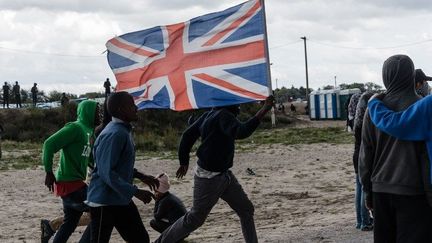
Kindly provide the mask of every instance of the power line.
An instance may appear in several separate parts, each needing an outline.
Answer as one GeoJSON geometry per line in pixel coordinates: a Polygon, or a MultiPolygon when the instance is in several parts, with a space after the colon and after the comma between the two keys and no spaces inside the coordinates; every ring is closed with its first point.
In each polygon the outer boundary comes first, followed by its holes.
{"type": "MultiPolygon", "coordinates": [[[[421,41],[404,44],[392,46],[382,47],[357,47],[347,46],[335,45],[330,43],[326,43],[308,39],[311,42],[316,44],[330,47],[343,49],[362,50],[371,50],[376,49],[374,50],[393,49],[398,48],[418,45],[423,44],[428,42],[432,42],[432,39],[429,39],[421,41]]],[[[83,55],[75,54],[53,53],[45,52],[29,50],[18,49],[5,47],[0,46],[0,50],[2,50],[20,53],[37,55],[56,56],[65,57],[88,58],[94,58],[105,57],[104,52],[99,55],[83,55]]],[[[273,50],[276,49],[295,44],[301,42],[301,39],[296,41],[290,42],[288,43],[270,47],[268,48],[273,50]]]]}
{"type": "MultiPolygon", "coordinates": [[[[28,54],[40,55],[53,56],[70,57],[85,58],[89,58],[106,57],[103,55],[106,51],[103,52],[99,55],[79,55],[73,54],[55,53],[51,53],[38,51],[28,50],[19,49],[4,47],[0,46],[0,49],[13,52],[28,54]]],[[[270,49],[276,49],[295,44],[301,41],[299,40],[280,45],[276,46],[270,47],[270,49]]]]}
{"type": "Polygon", "coordinates": [[[301,42],[301,40],[297,40],[297,41],[290,42],[285,44],[280,45],[271,47],[268,48],[270,49],[275,49],[283,47],[290,45],[297,44],[295,43],[301,42]]]}
{"type": "Polygon", "coordinates": [[[36,51],[19,49],[9,48],[0,46],[0,49],[4,50],[9,51],[20,53],[28,54],[41,55],[54,56],[69,57],[88,58],[105,57],[102,52],[100,55],[78,55],[70,54],[56,53],[52,53],[36,51]]]}
{"type": "Polygon", "coordinates": [[[404,44],[394,46],[382,47],[355,47],[343,46],[326,43],[321,42],[313,40],[307,39],[311,42],[317,44],[331,47],[335,48],[346,49],[360,50],[371,49],[379,50],[388,49],[394,49],[403,47],[412,46],[423,44],[428,42],[432,42],[432,39],[425,40],[421,41],[404,44]]]}

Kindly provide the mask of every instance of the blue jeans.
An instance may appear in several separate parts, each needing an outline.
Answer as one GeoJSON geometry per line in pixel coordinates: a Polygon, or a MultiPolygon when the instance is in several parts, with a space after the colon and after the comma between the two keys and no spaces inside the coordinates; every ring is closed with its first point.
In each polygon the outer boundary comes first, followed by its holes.
{"type": "MultiPolygon", "coordinates": [[[[64,216],[63,224],[61,225],[54,238],[53,243],[62,243],[67,242],[70,236],[75,230],[78,224],[80,218],[84,211],[88,211],[88,206],[84,204],[84,200],[86,200],[87,194],[87,186],[82,188],[63,197],[62,197],[64,216]]],[[[88,225],[81,238],[80,243],[90,242],[90,228],[88,225]]]]}
{"type": "Polygon", "coordinates": [[[356,176],[356,188],[355,203],[357,220],[357,224],[356,228],[363,228],[363,227],[371,224],[372,222],[368,209],[365,207],[365,203],[364,194],[362,190],[362,186],[359,180],[359,177],[357,173],[356,176]]]}

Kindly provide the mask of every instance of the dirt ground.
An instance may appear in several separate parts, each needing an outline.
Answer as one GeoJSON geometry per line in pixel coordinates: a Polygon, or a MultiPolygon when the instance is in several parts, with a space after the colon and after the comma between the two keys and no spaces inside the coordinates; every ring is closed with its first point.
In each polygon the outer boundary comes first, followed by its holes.
{"type": "MultiPolygon", "coordinates": [[[[372,233],[359,231],[355,227],[354,191],[355,182],[351,158],[353,150],[353,144],[312,144],[287,146],[279,145],[262,146],[255,150],[237,153],[232,170],[255,205],[255,221],[260,242],[372,242],[372,233]],[[245,172],[249,167],[257,174],[253,176],[245,172]]],[[[0,194],[1,205],[0,210],[0,242],[40,242],[40,232],[39,225],[42,218],[53,218],[61,215],[61,200],[50,194],[43,184],[44,172],[41,168],[34,170],[23,170],[0,172],[0,183],[2,187],[0,194]]],[[[224,201],[220,200],[203,226],[189,236],[186,242],[243,242],[239,219],[224,201]]],[[[171,178],[171,191],[181,198],[188,208],[191,204],[192,198],[193,178],[191,170],[183,180],[174,179],[179,162],[172,160],[153,158],[149,159],[137,158],[136,167],[143,172],[154,175],[165,171],[171,178]]],[[[149,232],[151,240],[155,240],[159,234],[150,228],[149,222],[152,216],[153,201],[148,206],[136,201],[144,223],[149,232]]],[[[343,122],[313,122],[307,126],[343,126],[343,122]]],[[[77,242],[84,228],[79,226],[69,242],[77,242]]],[[[111,242],[123,242],[116,231],[114,232],[111,242]]]]}

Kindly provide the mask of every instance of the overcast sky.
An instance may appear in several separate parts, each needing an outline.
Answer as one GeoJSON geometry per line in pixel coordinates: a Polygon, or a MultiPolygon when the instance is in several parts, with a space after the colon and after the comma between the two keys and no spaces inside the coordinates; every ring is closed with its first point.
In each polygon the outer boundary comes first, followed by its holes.
{"type": "MultiPolygon", "coordinates": [[[[416,68],[422,68],[428,76],[432,76],[432,0],[334,0],[330,1],[320,0],[266,0],[268,34],[273,84],[274,88],[283,86],[305,86],[304,46],[300,37],[305,36],[309,39],[307,43],[310,87],[315,89],[329,84],[333,86],[335,75],[338,83],[367,82],[375,82],[382,85],[381,74],[382,63],[388,57],[394,54],[408,54],[414,61],[416,68]]],[[[197,16],[211,12],[220,11],[244,1],[234,0],[115,0],[0,0],[0,82],[20,81],[22,88],[29,89],[35,81],[39,84],[40,89],[47,91],[56,90],[79,94],[92,91],[103,91],[102,85],[105,78],[115,79],[108,65],[104,52],[106,41],[115,36],[160,25],[172,24],[185,21],[197,16]]]]}

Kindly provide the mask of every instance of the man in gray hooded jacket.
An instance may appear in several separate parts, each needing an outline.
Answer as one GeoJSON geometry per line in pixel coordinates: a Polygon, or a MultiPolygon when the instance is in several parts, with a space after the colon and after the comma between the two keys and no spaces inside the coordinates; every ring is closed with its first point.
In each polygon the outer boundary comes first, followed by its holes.
{"type": "MultiPolygon", "coordinates": [[[[374,211],[374,242],[432,242],[432,209],[428,203],[426,195],[426,186],[424,182],[424,175],[428,161],[428,156],[424,142],[416,142],[399,140],[377,129],[371,121],[367,111],[363,120],[362,141],[359,157],[359,173],[366,199],[366,206],[374,211]]],[[[387,91],[382,103],[392,110],[397,111],[404,110],[421,98],[414,91],[414,65],[411,59],[405,55],[396,55],[387,59],[384,63],[382,71],[383,81],[387,91]]]]}

